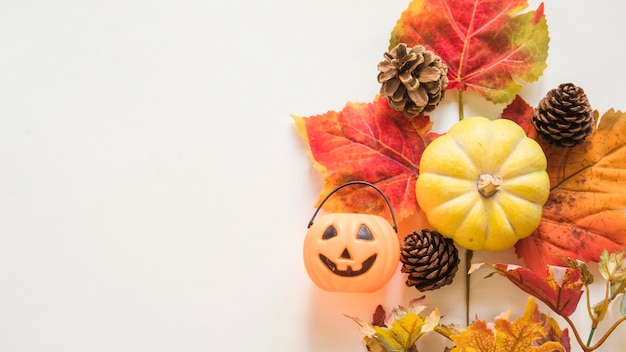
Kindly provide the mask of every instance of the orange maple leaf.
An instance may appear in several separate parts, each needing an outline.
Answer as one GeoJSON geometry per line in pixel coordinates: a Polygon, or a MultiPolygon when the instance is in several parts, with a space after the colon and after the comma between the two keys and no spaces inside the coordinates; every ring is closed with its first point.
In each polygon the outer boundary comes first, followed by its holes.
{"type": "Polygon", "coordinates": [[[451,339],[457,345],[450,351],[455,352],[469,351],[484,352],[546,352],[565,351],[564,346],[558,341],[547,341],[546,338],[550,335],[550,325],[546,325],[538,309],[537,303],[530,297],[524,315],[512,322],[508,320],[509,312],[498,318],[492,323],[480,320],[476,320],[465,330],[458,335],[452,335],[451,339]]]}
{"type": "Polygon", "coordinates": [[[578,259],[585,261],[598,261],[602,250],[614,251],[626,246],[626,113],[611,109],[600,117],[599,112],[594,111],[597,127],[593,134],[583,143],[571,148],[564,148],[548,144],[538,139],[530,126],[532,108],[519,97],[503,112],[503,117],[514,120],[524,127],[529,135],[538,141],[546,154],[551,184],[550,197],[544,206],[542,220],[538,228],[531,236],[519,241],[516,245],[516,253],[524,259],[527,266],[538,272],[542,272],[548,264],[557,265],[563,264],[559,257],[578,259]]]}
{"type": "MultiPolygon", "coordinates": [[[[386,100],[377,96],[373,103],[348,103],[342,111],[330,111],[325,114],[308,117],[293,116],[299,133],[308,144],[310,156],[316,169],[325,176],[325,184],[319,199],[324,197],[341,184],[354,180],[366,181],[376,185],[388,198],[395,213],[400,220],[404,219],[418,212],[418,206],[415,193],[415,183],[418,176],[419,161],[429,139],[425,137],[433,124],[428,116],[420,116],[410,119],[389,107],[386,100]]],[[[361,212],[384,216],[388,211],[383,198],[369,187],[347,187],[338,192],[323,205],[325,210],[335,212],[361,212]]]]}

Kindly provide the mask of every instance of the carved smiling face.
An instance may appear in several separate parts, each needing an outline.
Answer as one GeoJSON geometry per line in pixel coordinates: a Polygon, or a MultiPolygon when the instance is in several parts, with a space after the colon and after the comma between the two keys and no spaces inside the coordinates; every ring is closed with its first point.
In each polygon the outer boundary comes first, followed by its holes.
{"type": "MultiPolygon", "coordinates": [[[[322,253],[319,254],[320,259],[333,274],[341,276],[350,277],[361,275],[369,270],[376,260],[377,254],[375,253],[366,258],[360,265],[360,269],[356,270],[353,268],[354,262],[347,247],[346,246],[335,262],[322,253]],[[344,264],[348,267],[344,270],[338,268],[338,263],[344,264]]],[[[361,224],[360,228],[356,234],[356,241],[374,241],[374,238],[369,228],[365,224],[361,224]]],[[[334,225],[331,224],[324,232],[322,236],[323,240],[328,241],[336,237],[337,237],[337,231],[334,225]]]]}
{"type": "Polygon", "coordinates": [[[399,263],[399,244],[396,233],[390,225],[384,218],[373,215],[340,213],[323,215],[309,230],[305,239],[304,252],[305,267],[309,275],[320,288],[330,291],[355,292],[373,292],[386,283],[393,275],[399,263]]]}

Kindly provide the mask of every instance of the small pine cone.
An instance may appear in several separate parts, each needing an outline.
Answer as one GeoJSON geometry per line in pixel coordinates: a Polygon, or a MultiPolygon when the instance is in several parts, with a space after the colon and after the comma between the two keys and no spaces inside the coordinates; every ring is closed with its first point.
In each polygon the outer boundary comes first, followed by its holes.
{"type": "Polygon", "coordinates": [[[420,291],[434,290],[452,283],[453,279],[458,268],[459,262],[458,251],[452,239],[445,238],[438,232],[425,229],[420,232],[416,231],[409,234],[405,237],[401,247],[401,256],[400,261],[403,263],[401,271],[409,274],[406,283],[407,286],[413,286],[420,291]]]}
{"type": "Polygon", "coordinates": [[[426,50],[424,46],[419,45],[409,48],[403,42],[384,54],[384,60],[378,64],[378,82],[382,84],[380,91],[380,96],[388,98],[389,106],[398,111],[403,111],[406,116],[411,117],[417,116],[424,112],[432,111],[444,97],[445,90],[448,84],[447,67],[434,52],[426,50]]]}
{"type": "Polygon", "coordinates": [[[539,136],[546,142],[562,147],[571,147],[581,143],[593,132],[594,122],[593,112],[587,97],[583,89],[571,83],[562,83],[558,88],[550,90],[544,98],[539,103],[533,113],[532,122],[539,136]]]}

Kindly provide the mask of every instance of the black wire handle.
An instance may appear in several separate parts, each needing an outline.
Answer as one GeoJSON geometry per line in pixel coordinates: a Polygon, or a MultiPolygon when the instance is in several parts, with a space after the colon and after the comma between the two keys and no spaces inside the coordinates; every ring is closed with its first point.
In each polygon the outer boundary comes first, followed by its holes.
{"type": "Polygon", "coordinates": [[[391,206],[390,202],[385,194],[377,187],[375,185],[365,181],[352,181],[343,184],[337,187],[328,194],[322,201],[314,213],[307,227],[308,229],[313,225],[313,221],[323,205],[330,197],[332,195],[336,192],[342,188],[350,185],[359,184],[369,186],[375,189],[384,199],[388,206],[390,211],[393,224],[393,229],[397,234],[397,225],[393,210],[391,206]]]}

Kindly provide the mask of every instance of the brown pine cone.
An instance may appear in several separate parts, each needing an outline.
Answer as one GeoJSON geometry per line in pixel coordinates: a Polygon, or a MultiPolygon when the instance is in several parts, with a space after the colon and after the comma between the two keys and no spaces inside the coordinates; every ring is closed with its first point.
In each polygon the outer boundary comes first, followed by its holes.
{"type": "Polygon", "coordinates": [[[418,45],[409,49],[405,43],[400,43],[384,54],[384,60],[378,64],[378,82],[382,84],[380,91],[381,97],[386,97],[390,106],[397,111],[403,111],[406,116],[411,117],[417,116],[424,112],[432,111],[444,97],[445,90],[448,84],[447,67],[434,52],[426,50],[424,46],[418,45]]]}
{"type": "Polygon", "coordinates": [[[403,263],[401,271],[409,274],[406,283],[407,286],[413,286],[420,291],[434,290],[452,283],[454,277],[458,268],[459,262],[458,251],[452,239],[446,238],[439,233],[435,231],[425,229],[419,232],[417,231],[409,234],[405,237],[401,247],[401,256],[400,261],[403,263]]]}
{"type": "Polygon", "coordinates": [[[562,83],[558,88],[550,90],[547,94],[538,104],[533,113],[532,122],[540,138],[548,143],[563,147],[571,147],[581,143],[593,132],[594,122],[593,112],[586,95],[583,89],[571,83],[562,83]]]}

